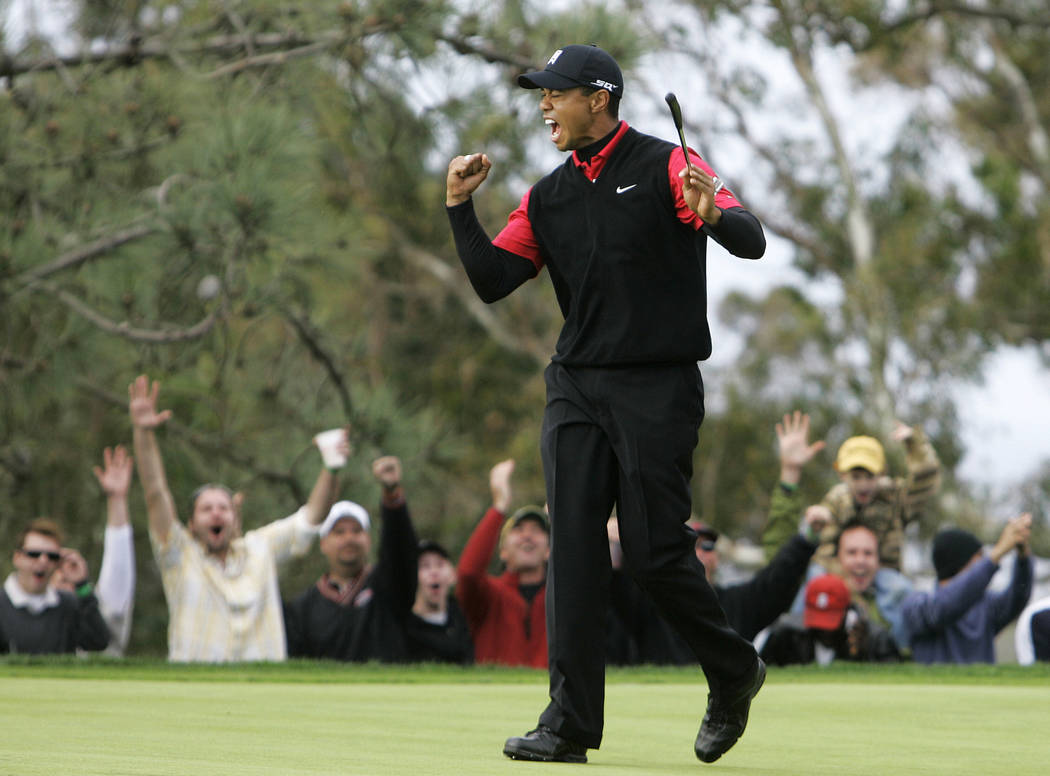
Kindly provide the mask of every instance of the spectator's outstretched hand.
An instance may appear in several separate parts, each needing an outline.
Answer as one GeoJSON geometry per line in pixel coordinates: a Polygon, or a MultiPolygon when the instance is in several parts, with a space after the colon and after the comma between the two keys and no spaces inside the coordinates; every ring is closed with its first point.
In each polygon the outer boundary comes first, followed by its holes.
{"type": "Polygon", "coordinates": [[[171,416],[171,410],[157,412],[157,399],[160,385],[158,381],[154,381],[151,387],[148,377],[140,374],[129,386],[129,413],[133,426],[145,429],[152,429],[165,423],[171,416]]]}
{"type": "Polygon", "coordinates": [[[132,478],[133,460],[122,445],[118,445],[112,449],[108,447],[104,449],[104,468],[93,466],[93,471],[104,493],[110,497],[122,498],[127,496],[132,478]]]}
{"type": "Polygon", "coordinates": [[[891,434],[891,439],[900,443],[904,443],[914,435],[914,428],[906,424],[899,420],[897,420],[894,428],[891,434]]]}
{"type": "Polygon", "coordinates": [[[804,513],[803,522],[805,528],[808,535],[818,537],[824,529],[832,520],[832,515],[829,508],[820,504],[816,504],[808,507],[804,513]]]}
{"type": "Polygon", "coordinates": [[[492,506],[505,515],[510,507],[512,498],[511,479],[515,466],[515,460],[507,459],[496,464],[490,471],[490,488],[492,496],[492,506]]]}
{"type": "Polygon", "coordinates": [[[401,483],[402,473],[402,467],[399,458],[392,456],[384,456],[375,460],[372,465],[372,471],[375,478],[381,485],[385,491],[390,492],[396,490],[401,483]]]}
{"type": "Polygon", "coordinates": [[[1021,555],[1027,554],[1031,528],[1031,513],[1025,513],[1008,521],[991,552],[992,559],[997,562],[1010,551],[1016,548],[1021,555]]]}
{"type": "Polygon", "coordinates": [[[87,581],[89,572],[87,563],[83,557],[77,550],[69,548],[61,548],[61,558],[58,569],[52,580],[53,586],[72,592],[76,586],[87,581]]]}
{"type": "Polygon", "coordinates": [[[785,414],[781,422],[776,424],[776,428],[783,481],[797,485],[802,467],[827,445],[822,439],[810,444],[808,440],[810,419],[808,415],[797,410],[791,414],[785,414]]]}

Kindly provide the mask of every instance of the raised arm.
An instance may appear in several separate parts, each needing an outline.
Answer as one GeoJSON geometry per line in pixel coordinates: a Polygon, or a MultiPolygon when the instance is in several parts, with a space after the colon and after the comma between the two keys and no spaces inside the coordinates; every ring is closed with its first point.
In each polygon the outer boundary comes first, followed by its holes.
{"type": "Polygon", "coordinates": [[[114,448],[104,448],[104,467],[93,466],[93,471],[107,499],[107,527],[116,528],[130,524],[127,500],[132,474],[133,460],[122,445],[118,445],[114,448]]]}
{"type": "Polygon", "coordinates": [[[115,641],[121,652],[126,648],[130,630],[130,621],[134,597],[135,582],[134,545],[127,504],[127,498],[132,477],[133,461],[123,446],[119,445],[112,449],[104,448],[104,468],[95,466],[93,471],[107,499],[107,523],[102,560],[96,590],[100,608],[115,641]]]}
{"type": "Polygon", "coordinates": [[[936,452],[921,429],[909,426],[899,421],[891,434],[892,439],[903,444],[906,452],[907,476],[903,483],[903,500],[902,519],[907,524],[920,518],[924,509],[940,488],[940,463],[936,452]]]}
{"type": "Polygon", "coordinates": [[[171,410],[157,412],[157,401],[160,385],[156,380],[151,385],[147,376],[141,374],[129,386],[129,413],[133,428],[133,441],[139,477],[144,489],[150,532],[159,542],[164,543],[168,540],[172,524],[177,518],[174,500],[168,485],[161,455],[154,431],[171,417],[171,410]]]}
{"type": "Polygon", "coordinates": [[[485,617],[490,601],[490,590],[494,584],[487,574],[487,569],[499,540],[499,535],[511,501],[511,477],[515,464],[511,458],[495,465],[490,472],[490,488],[492,496],[492,503],[471,535],[460,556],[457,572],[456,594],[468,619],[474,627],[485,617]]]}
{"type": "MultiPolygon", "coordinates": [[[[338,468],[334,467],[323,466],[314,485],[305,507],[307,521],[312,525],[320,525],[337,499],[339,487],[338,468]]],[[[343,461],[350,451],[347,429],[343,429],[343,437],[336,447],[341,455],[343,461]]],[[[316,436],[314,442],[318,444],[316,436]]]]}
{"type": "Polygon", "coordinates": [[[1008,522],[996,544],[988,554],[997,561],[1016,548],[1017,553],[1010,584],[1004,591],[991,594],[991,604],[994,620],[994,626],[997,633],[1019,616],[1026,606],[1031,594],[1033,581],[1033,573],[1029,547],[1031,523],[1031,513],[1025,513],[1008,522]]]}
{"type": "Polygon", "coordinates": [[[374,461],[372,467],[373,475],[382,487],[381,508],[382,523],[379,550],[379,560],[376,567],[376,584],[386,589],[396,612],[407,613],[414,603],[418,578],[418,540],[408,509],[402,486],[402,468],[400,459],[394,456],[383,456],[374,461]]]}
{"type": "MultiPolygon", "coordinates": [[[[822,439],[811,444],[808,440],[810,418],[807,414],[797,410],[784,416],[775,427],[778,444],[780,467],[779,480],[773,491],[769,516],[762,540],[767,560],[771,560],[776,554],[799,530],[799,522],[802,511],[802,504],[798,489],[803,468],[826,445],[822,439]]],[[[805,538],[816,543],[817,536],[809,535],[805,538]]]]}
{"type": "MultiPolygon", "coordinates": [[[[702,230],[735,256],[750,259],[762,258],[766,247],[764,232],[758,219],[734,200],[723,200],[723,207],[715,204],[719,194],[716,190],[717,176],[698,159],[691,159],[689,164],[682,169],[679,175],[682,180],[682,196],[686,204],[703,222],[702,230]]],[[[724,197],[727,190],[720,189],[724,197]]]]}

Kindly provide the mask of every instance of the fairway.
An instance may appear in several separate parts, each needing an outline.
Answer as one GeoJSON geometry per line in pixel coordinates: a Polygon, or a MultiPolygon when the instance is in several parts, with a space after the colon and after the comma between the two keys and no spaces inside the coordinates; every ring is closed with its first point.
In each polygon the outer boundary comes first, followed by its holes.
{"type": "Polygon", "coordinates": [[[949,676],[847,674],[837,675],[773,672],[754,705],[748,731],[737,747],[712,766],[695,761],[691,746],[704,706],[704,685],[688,672],[618,671],[608,681],[606,741],[585,766],[512,762],[501,755],[502,740],[530,729],[547,696],[543,672],[445,671],[439,669],[363,671],[357,679],[352,669],[269,671],[238,667],[183,669],[160,664],[154,668],[130,665],[124,677],[120,666],[6,667],[0,675],[0,774],[21,776],[65,774],[222,775],[317,774],[442,776],[564,773],[581,768],[602,776],[712,772],[731,774],[981,774],[1045,774],[1050,746],[1050,688],[1045,671],[1032,674],[1029,681],[967,680],[949,676]]]}

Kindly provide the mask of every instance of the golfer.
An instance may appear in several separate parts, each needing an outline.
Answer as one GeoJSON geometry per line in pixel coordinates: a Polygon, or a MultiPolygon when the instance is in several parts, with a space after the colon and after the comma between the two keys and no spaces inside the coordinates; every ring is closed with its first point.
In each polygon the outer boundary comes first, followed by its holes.
{"type": "Polygon", "coordinates": [[[478,297],[489,303],[503,298],[547,265],[565,321],[551,363],[545,371],[547,394],[541,445],[553,536],[547,588],[550,701],[533,732],[507,740],[503,754],[523,760],[586,762],[586,749],[599,747],[603,732],[604,660],[602,649],[611,571],[605,522],[616,505],[626,567],[694,651],[709,682],[708,708],[695,743],[696,757],[711,763],[732,746],[745,728],[749,706],[766,673],[750,643],[731,630],[693,550],[695,536],[683,525],[690,515],[692,458],[704,412],[699,362],[712,353],[706,310],[706,240],[711,236],[737,257],[760,258],[766,246],[761,225],[725,187],[715,194],[717,176],[695,155],[688,165],[678,145],[639,133],[617,117],[624,84],[619,66],[608,53],[594,46],[568,45],[553,53],[544,70],[519,76],[519,86],[542,90],[539,106],[554,145],[572,156],[530,189],[495,240],[489,240],[477,219],[470,198],[492,169],[485,153],[455,157],[448,167],[446,203],[458,253],[478,297]]]}

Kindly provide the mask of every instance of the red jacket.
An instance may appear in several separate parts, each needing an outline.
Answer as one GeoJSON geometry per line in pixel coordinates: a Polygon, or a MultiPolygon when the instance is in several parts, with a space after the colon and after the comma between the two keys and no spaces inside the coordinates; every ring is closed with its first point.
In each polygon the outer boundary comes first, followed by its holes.
{"type": "Polygon", "coordinates": [[[545,613],[545,584],[530,603],[520,594],[518,575],[509,571],[497,577],[487,573],[489,562],[496,547],[505,516],[495,508],[490,507],[476,528],[460,556],[456,592],[471,629],[477,662],[546,668],[548,660],[545,613]]]}

